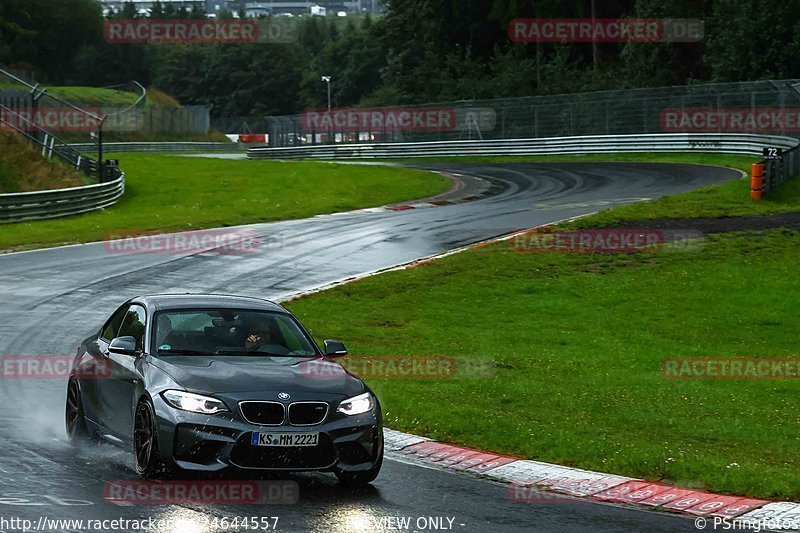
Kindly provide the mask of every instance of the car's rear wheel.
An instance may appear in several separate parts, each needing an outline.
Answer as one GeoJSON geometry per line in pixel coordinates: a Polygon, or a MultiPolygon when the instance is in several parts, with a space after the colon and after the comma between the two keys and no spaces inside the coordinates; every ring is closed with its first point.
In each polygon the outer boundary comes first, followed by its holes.
{"type": "Polygon", "coordinates": [[[67,438],[71,443],[76,444],[90,440],[90,435],[86,423],[82,402],[79,383],[76,378],[71,378],[68,383],[67,395],[65,413],[65,423],[67,438]]]}
{"type": "Polygon", "coordinates": [[[383,459],[383,455],[382,451],[380,456],[374,467],[366,471],[354,472],[349,472],[341,470],[336,470],[335,474],[339,481],[339,483],[347,487],[356,488],[370,483],[376,479],[381,469],[383,459]]]}
{"type": "Polygon", "coordinates": [[[147,400],[141,400],[137,407],[135,414],[133,438],[135,466],[138,473],[144,478],[157,478],[166,474],[166,469],[159,452],[158,437],[155,419],[155,414],[151,403],[147,400]]]}

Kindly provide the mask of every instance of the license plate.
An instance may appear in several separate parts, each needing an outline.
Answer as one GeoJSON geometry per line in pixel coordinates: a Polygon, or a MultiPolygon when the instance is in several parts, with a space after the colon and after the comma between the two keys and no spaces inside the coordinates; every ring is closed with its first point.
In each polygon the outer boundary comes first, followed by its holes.
{"type": "Polygon", "coordinates": [[[251,444],[257,446],[295,447],[314,446],[318,444],[319,433],[273,433],[253,432],[251,439],[251,444]]]}

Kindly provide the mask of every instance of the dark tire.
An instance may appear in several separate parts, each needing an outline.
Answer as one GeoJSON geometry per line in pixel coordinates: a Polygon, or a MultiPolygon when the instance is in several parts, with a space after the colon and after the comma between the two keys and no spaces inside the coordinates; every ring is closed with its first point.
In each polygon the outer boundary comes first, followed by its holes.
{"type": "Polygon", "coordinates": [[[165,465],[160,456],[157,431],[155,420],[155,415],[151,402],[143,399],[137,406],[134,418],[133,447],[135,467],[138,474],[145,478],[150,479],[162,477],[167,473],[165,465]]]}
{"type": "Polygon", "coordinates": [[[382,464],[383,458],[383,454],[381,451],[381,455],[375,466],[369,470],[357,472],[348,472],[336,469],[335,474],[340,484],[346,487],[353,488],[361,487],[370,483],[376,479],[379,474],[382,464]]]}
{"type": "Polygon", "coordinates": [[[65,424],[66,434],[69,442],[75,445],[91,441],[91,437],[87,428],[82,402],[79,383],[76,378],[70,378],[68,383],[66,404],[65,411],[65,424]]]}

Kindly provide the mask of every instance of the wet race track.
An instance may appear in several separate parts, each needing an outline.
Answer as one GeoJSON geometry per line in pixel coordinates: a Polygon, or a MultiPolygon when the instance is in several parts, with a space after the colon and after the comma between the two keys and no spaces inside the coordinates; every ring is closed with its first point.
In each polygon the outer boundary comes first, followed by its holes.
{"type": "MultiPolygon", "coordinates": [[[[79,342],[98,329],[103,320],[126,299],[139,294],[166,292],[205,292],[238,294],[278,299],[339,280],[424,257],[481,240],[611,207],[740,178],[738,171],[691,165],[590,163],[518,164],[495,165],[431,164],[429,168],[483,178],[495,194],[472,202],[432,208],[328,215],[305,220],[248,226],[263,243],[256,254],[231,255],[212,252],[186,255],[112,253],[101,243],[0,256],[0,352],[5,356],[73,355],[79,342]]],[[[277,531],[371,531],[391,528],[390,517],[411,518],[411,529],[424,529],[420,517],[441,518],[441,526],[457,531],[693,531],[692,519],[586,502],[524,504],[511,501],[507,487],[472,476],[410,464],[401,456],[388,454],[381,474],[371,487],[355,491],[337,487],[334,476],[321,474],[288,476],[300,485],[299,502],[291,505],[115,505],[103,500],[106,481],[137,479],[129,452],[107,445],[75,451],[64,438],[65,379],[6,379],[2,380],[0,412],[0,516],[30,519],[35,527],[44,515],[49,519],[170,519],[175,527],[161,529],[185,532],[223,530],[214,517],[278,517],[277,531]]],[[[1,529],[22,529],[6,523],[1,529]]]]}

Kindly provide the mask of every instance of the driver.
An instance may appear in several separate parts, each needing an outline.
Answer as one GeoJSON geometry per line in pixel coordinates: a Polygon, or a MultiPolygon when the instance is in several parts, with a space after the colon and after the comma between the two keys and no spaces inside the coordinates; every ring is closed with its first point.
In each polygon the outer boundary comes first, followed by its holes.
{"type": "Polygon", "coordinates": [[[262,321],[258,321],[251,327],[250,334],[245,341],[245,347],[246,351],[252,351],[260,345],[266,343],[272,342],[272,338],[270,329],[266,323],[262,321]]]}

